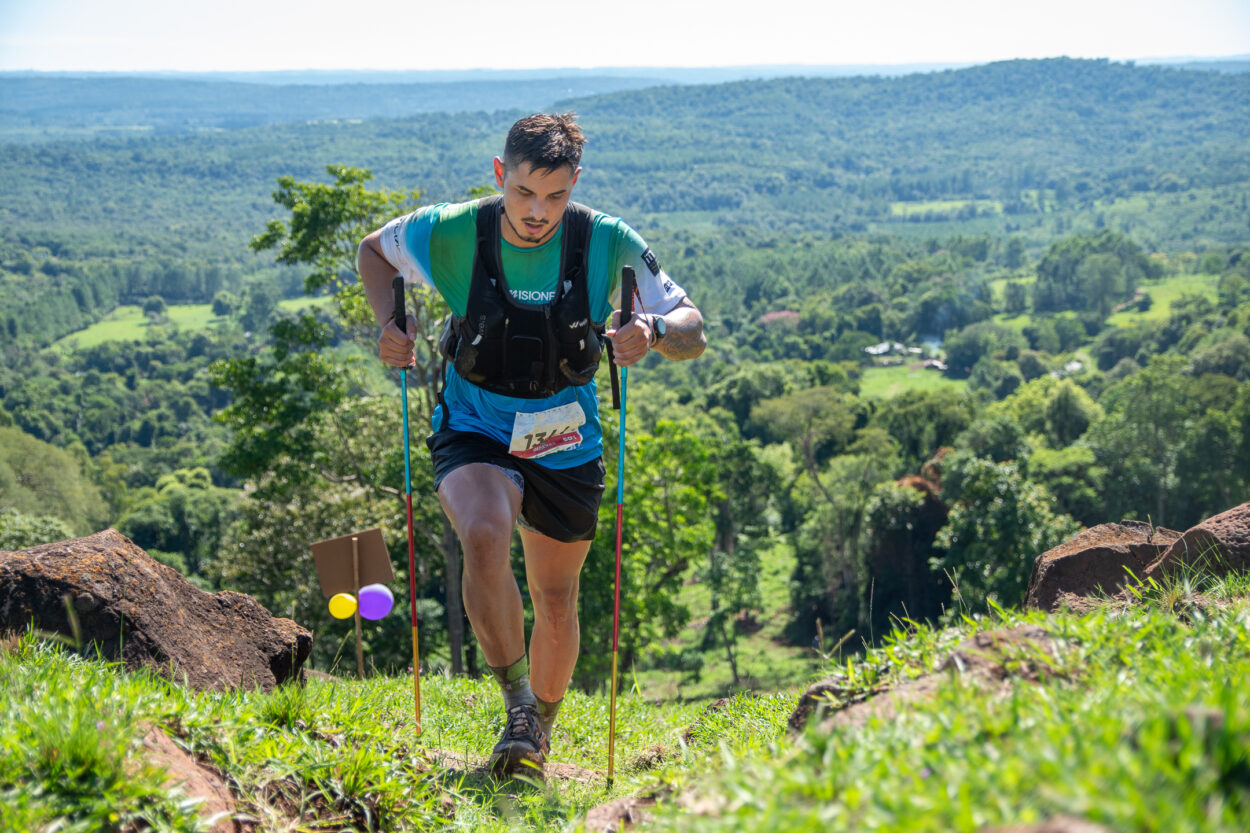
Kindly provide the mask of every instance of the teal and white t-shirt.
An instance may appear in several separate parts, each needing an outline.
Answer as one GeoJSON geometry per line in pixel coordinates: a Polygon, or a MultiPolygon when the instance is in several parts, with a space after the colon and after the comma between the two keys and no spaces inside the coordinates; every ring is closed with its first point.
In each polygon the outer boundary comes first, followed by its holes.
{"type": "MultiPolygon", "coordinates": [[[[409,283],[420,283],[437,289],[455,315],[465,315],[476,247],[477,200],[469,203],[431,205],[386,223],[380,236],[384,256],[409,283]]],[[[446,426],[454,430],[478,432],[515,449],[514,433],[526,418],[517,415],[543,413],[576,402],[586,417],[578,432],[580,440],[542,453],[536,460],[551,468],[570,468],[598,458],[602,451],[602,434],[598,414],[598,398],[595,383],[570,387],[547,399],[523,399],[490,393],[463,379],[449,365],[446,375],[444,396],[448,407],[446,426]]],[[[605,323],[619,304],[619,278],[623,265],[633,265],[639,290],[638,311],[661,314],[672,311],[687,294],[665,274],[642,238],[621,220],[594,211],[588,258],[588,290],[592,317],[605,323]]],[[[537,247],[521,248],[501,239],[501,257],[505,280],[516,303],[539,305],[552,301],[558,284],[564,230],[562,225],[549,239],[537,247]]],[[[435,425],[443,425],[443,415],[436,410],[435,425]]]]}

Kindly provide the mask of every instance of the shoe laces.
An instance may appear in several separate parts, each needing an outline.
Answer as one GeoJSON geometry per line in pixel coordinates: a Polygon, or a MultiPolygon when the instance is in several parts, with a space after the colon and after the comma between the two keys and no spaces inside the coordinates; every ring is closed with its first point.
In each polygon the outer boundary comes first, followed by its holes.
{"type": "Polygon", "coordinates": [[[541,723],[538,717],[536,708],[527,704],[521,704],[507,709],[507,722],[504,735],[511,738],[523,737],[527,738],[531,737],[538,738],[542,736],[541,723]]]}

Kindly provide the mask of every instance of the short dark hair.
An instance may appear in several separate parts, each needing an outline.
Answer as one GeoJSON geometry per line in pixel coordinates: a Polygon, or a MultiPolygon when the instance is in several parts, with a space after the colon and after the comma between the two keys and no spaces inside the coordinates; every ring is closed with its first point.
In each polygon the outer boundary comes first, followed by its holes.
{"type": "Polygon", "coordinates": [[[514,169],[522,162],[528,162],[535,171],[552,171],[565,165],[576,171],[586,139],[576,120],[575,113],[560,114],[533,114],[517,121],[511,128],[507,137],[503,159],[506,168],[514,169]]]}

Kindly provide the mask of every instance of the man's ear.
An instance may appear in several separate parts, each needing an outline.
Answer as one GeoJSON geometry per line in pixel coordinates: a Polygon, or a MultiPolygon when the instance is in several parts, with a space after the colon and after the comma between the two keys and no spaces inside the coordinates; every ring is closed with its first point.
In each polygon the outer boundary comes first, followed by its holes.
{"type": "Polygon", "coordinates": [[[570,186],[575,185],[582,170],[581,166],[578,166],[575,170],[573,176],[570,186]]]}
{"type": "Polygon", "coordinates": [[[496,156],[493,161],[493,166],[495,177],[497,187],[502,190],[504,186],[504,174],[505,170],[503,161],[500,157],[496,156]]]}

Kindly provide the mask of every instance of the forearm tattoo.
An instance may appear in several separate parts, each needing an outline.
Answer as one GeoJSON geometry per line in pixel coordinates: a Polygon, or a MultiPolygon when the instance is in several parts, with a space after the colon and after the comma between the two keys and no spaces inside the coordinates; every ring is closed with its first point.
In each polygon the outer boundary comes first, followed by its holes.
{"type": "Polygon", "coordinates": [[[667,331],[662,341],[655,345],[654,349],[670,360],[685,360],[695,358],[702,354],[706,346],[706,340],[703,330],[703,320],[700,311],[687,301],[675,309],[664,315],[667,331]]]}

